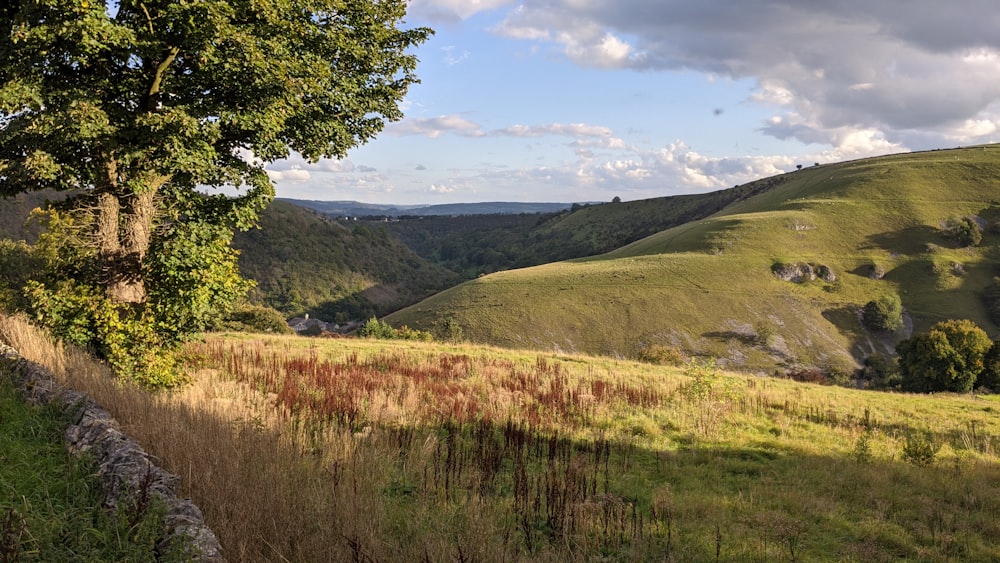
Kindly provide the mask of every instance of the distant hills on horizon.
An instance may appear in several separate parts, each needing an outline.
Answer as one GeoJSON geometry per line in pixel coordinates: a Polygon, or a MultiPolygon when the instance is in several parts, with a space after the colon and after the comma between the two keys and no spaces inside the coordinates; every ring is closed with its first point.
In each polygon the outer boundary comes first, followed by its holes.
{"type": "Polygon", "coordinates": [[[487,202],[422,205],[373,204],[354,201],[339,201],[305,200],[290,198],[275,198],[278,200],[318,211],[326,215],[346,217],[381,216],[393,217],[406,216],[455,216],[480,215],[557,213],[571,208],[575,205],[589,205],[597,202],[564,203],[560,202],[487,202]]]}

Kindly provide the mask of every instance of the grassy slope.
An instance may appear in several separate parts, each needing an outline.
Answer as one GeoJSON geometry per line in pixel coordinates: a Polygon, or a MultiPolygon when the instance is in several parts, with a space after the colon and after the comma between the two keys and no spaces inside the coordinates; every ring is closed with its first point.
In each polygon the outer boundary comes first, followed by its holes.
{"type": "Polygon", "coordinates": [[[502,345],[632,356],[649,344],[674,345],[693,353],[729,359],[737,367],[769,369],[777,365],[807,364],[850,370],[863,355],[885,349],[879,340],[861,330],[856,317],[857,307],[884,293],[898,292],[917,330],[944,318],[971,318],[995,335],[997,327],[986,317],[978,296],[996,273],[998,235],[988,231],[979,249],[956,249],[938,232],[943,220],[972,213],[996,222],[994,203],[1000,187],[1000,147],[992,146],[892,156],[816,167],[789,174],[784,184],[731,206],[712,217],[675,227],[601,256],[494,274],[459,286],[390,316],[390,322],[430,329],[449,317],[459,322],[472,340],[502,345]],[[770,271],[774,264],[801,261],[827,265],[838,275],[838,281],[795,284],[778,280],[770,271]],[[882,266],[888,273],[880,282],[867,277],[873,263],[882,266]],[[754,340],[761,328],[774,332],[765,347],[754,340]],[[965,275],[953,274],[954,263],[962,263],[965,275]]]}

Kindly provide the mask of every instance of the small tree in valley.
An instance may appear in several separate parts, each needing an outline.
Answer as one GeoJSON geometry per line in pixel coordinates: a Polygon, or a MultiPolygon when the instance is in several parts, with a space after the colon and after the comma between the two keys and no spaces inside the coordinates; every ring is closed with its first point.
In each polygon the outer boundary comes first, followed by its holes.
{"type": "Polygon", "coordinates": [[[993,344],[986,333],[970,320],[950,320],[937,323],[927,332],[916,334],[912,337],[899,343],[897,349],[904,388],[918,392],[935,392],[940,391],[967,392],[971,390],[985,367],[985,357],[993,344]]]}
{"type": "Polygon", "coordinates": [[[862,321],[865,326],[872,330],[885,332],[894,332],[903,326],[902,311],[902,305],[898,296],[893,294],[881,296],[878,300],[869,301],[864,307],[862,311],[862,321]]]}

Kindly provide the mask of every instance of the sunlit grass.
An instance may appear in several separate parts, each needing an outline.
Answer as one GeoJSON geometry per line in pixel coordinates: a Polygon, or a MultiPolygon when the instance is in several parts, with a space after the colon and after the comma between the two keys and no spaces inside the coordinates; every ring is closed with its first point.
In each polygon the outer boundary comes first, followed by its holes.
{"type": "Polygon", "coordinates": [[[924,396],[878,393],[721,372],[702,362],[673,368],[568,354],[545,354],[470,346],[340,339],[211,335],[187,348],[196,383],[179,393],[150,396],[138,390],[103,383],[105,376],[62,375],[78,386],[109,390],[118,418],[171,470],[179,474],[233,560],[565,560],[569,559],[664,560],[776,561],[989,560],[1000,557],[994,538],[998,533],[1000,424],[995,399],[953,395],[924,396]],[[927,430],[941,446],[932,464],[922,468],[906,461],[906,436],[927,430]]]}

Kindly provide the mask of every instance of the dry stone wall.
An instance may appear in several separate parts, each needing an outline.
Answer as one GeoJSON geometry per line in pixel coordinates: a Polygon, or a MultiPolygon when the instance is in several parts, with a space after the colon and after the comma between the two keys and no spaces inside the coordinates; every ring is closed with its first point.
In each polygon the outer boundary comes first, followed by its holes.
{"type": "Polygon", "coordinates": [[[84,394],[63,388],[44,367],[20,357],[16,350],[0,342],[0,374],[8,374],[28,403],[53,405],[72,413],[74,422],[65,431],[67,449],[74,454],[88,452],[98,464],[104,492],[105,505],[112,509],[121,503],[135,502],[135,494],[148,494],[161,500],[166,507],[164,536],[159,543],[162,548],[178,540],[186,541],[194,551],[196,561],[213,562],[224,562],[221,547],[214,534],[204,521],[200,509],[189,499],[179,498],[176,491],[181,479],[157,466],[155,458],[144,451],[139,444],[125,434],[111,415],[84,394]]]}

